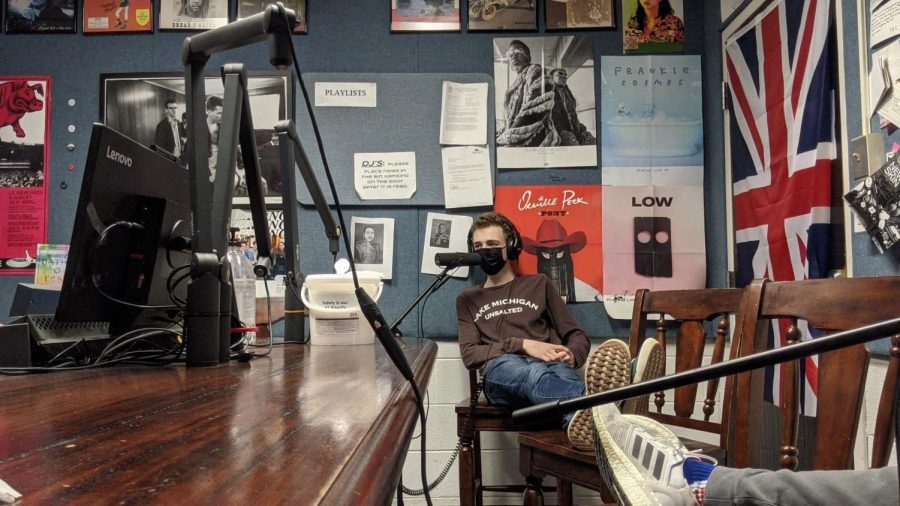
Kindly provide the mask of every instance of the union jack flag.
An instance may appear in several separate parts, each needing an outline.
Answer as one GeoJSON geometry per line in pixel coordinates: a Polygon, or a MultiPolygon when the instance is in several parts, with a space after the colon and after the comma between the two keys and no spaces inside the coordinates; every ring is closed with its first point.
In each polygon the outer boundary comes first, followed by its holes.
{"type": "MultiPolygon", "coordinates": [[[[769,6],[726,44],[726,78],[730,89],[732,121],[730,126],[734,219],[736,239],[736,278],[739,286],[746,286],[752,279],[765,277],[777,281],[825,277],[829,267],[829,249],[832,163],[836,156],[832,47],[829,0],[779,0],[769,6]]],[[[818,374],[816,357],[810,357],[800,366],[806,388],[801,389],[801,408],[806,415],[814,416],[818,374]]],[[[767,370],[767,394],[772,402],[779,403],[780,372],[777,367],[767,370]]],[[[769,340],[769,348],[782,347],[788,322],[782,321],[774,325],[769,340]]],[[[810,331],[802,321],[799,325],[805,339],[810,339],[810,331]]]]}

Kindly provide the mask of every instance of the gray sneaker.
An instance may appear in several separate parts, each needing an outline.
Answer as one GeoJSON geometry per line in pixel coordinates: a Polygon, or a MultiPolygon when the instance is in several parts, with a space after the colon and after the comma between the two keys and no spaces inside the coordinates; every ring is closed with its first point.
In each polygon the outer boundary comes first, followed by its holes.
{"type": "MultiPolygon", "coordinates": [[[[615,338],[604,342],[589,355],[587,362],[585,374],[586,392],[592,394],[629,385],[631,373],[630,366],[630,353],[628,345],[622,341],[615,338]]],[[[567,429],[568,438],[571,444],[580,450],[591,452],[594,447],[590,417],[590,410],[578,410],[573,417],[567,429]]]]}
{"type": "MultiPolygon", "coordinates": [[[[654,338],[648,338],[643,342],[633,366],[632,384],[650,380],[663,376],[665,372],[665,363],[666,359],[664,347],[654,338]]],[[[649,412],[649,393],[641,396],[626,400],[622,408],[622,413],[646,416],[649,412]]]]}
{"type": "Polygon", "coordinates": [[[634,415],[623,415],[611,403],[592,408],[595,449],[601,474],[619,503],[634,506],[656,506],[697,505],[696,501],[682,473],[682,464],[687,457],[694,457],[711,460],[707,457],[690,453],[670,430],[652,419],[634,415]]]}

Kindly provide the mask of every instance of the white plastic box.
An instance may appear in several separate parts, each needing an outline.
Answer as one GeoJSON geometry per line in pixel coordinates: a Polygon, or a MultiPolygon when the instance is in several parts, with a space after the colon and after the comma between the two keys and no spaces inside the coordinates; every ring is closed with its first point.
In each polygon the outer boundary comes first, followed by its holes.
{"type": "MultiPolygon", "coordinates": [[[[308,274],[301,290],[301,298],[309,313],[310,327],[310,344],[315,345],[352,345],[373,344],[375,336],[374,331],[359,309],[351,274],[308,274]]],[[[358,271],[357,275],[360,285],[376,301],[380,298],[383,286],[380,273],[369,271],[358,271]]]]}

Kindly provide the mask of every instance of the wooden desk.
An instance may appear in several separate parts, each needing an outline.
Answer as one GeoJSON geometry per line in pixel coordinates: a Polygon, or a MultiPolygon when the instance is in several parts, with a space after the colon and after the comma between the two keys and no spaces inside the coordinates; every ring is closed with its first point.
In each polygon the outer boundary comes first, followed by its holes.
{"type": "MultiPolygon", "coordinates": [[[[24,504],[387,504],[399,479],[417,414],[412,390],[377,344],[356,346],[278,346],[269,357],[205,368],[167,367],[124,367],[0,378],[0,477],[24,495],[24,504]]],[[[424,394],[438,348],[430,340],[404,339],[404,350],[424,394]]]]}

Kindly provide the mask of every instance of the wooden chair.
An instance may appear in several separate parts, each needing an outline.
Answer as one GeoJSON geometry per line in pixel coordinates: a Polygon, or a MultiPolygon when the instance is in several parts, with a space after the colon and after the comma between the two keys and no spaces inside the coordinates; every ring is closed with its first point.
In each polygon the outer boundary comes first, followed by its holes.
{"type": "MultiPolygon", "coordinates": [[[[460,442],[460,451],[458,455],[460,504],[464,506],[475,505],[483,505],[483,492],[508,492],[521,493],[526,490],[526,483],[503,485],[487,485],[483,483],[481,457],[481,432],[501,432],[527,430],[537,430],[541,433],[555,433],[566,436],[557,426],[549,427],[547,423],[524,425],[512,423],[511,409],[490,405],[478,390],[477,371],[469,371],[470,397],[459,402],[455,408],[457,419],[457,432],[460,442]]],[[[557,486],[568,487],[568,496],[571,496],[571,484],[564,483],[557,486]]]]}
{"type": "MultiPolygon", "coordinates": [[[[738,289],[703,289],[653,292],[640,289],[636,295],[631,326],[631,354],[635,356],[647,332],[648,316],[654,314],[668,315],[675,320],[667,320],[660,316],[654,323],[657,340],[666,345],[666,329],[678,327],[674,337],[675,349],[675,367],[678,372],[703,365],[703,353],[707,340],[704,321],[721,318],[717,328],[711,363],[719,363],[724,356],[725,340],[728,333],[728,315],[736,314],[739,322],[742,304],[750,303],[754,310],[758,302],[751,299],[759,293],[738,289]]],[[[528,485],[524,498],[525,505],[539,505],[544,503],[539,481],[547,475],[558,479],[558,504],[572,504],[571,483],[599,492],[604,501],[611,502],[612,497],[600,475],[594,453],[575,450],[564,437],[554,433],[520,432],[518,438],[520,449],[520,469],[528,485]]],[[[703,416],[700,420],[691,418],[696,401],[697,387],[693,386],[675,390],[675,416],[659,412],[666,400],[662,392],[656,396],[656,411],[648,415],[664,423],[678,425],[713,433],[719,444],[707,444],[685,439],[687,448],[712,454],[723,463],[727,438],[727,415],[734,383],[730,377],[726,382],[722,422],[709,421],[716,408],[715,394],[719,384],[717,380],[708,382],[703,416]]],[[[731,357],[735,356],[740,348],[740,336],[737,332],[733,338],[731,357]]]]}
{"type": "MultiPolygon", "coordinates": [[[[822,279],[788,282],[754,281],[750,288],[760,291],[762,297],[756,313],[744,315],[744,349],[765,350],[771,320],[781,319],[779,326],[788,346],[800,340],[800,319],[825,332],[852,329],[900,316],[900,277],[822,279]]],[[[816,428],[810,447],[811,459],[802,463],[803,469],[851,469],[853,465],[853,450],[864,397],[869,358],[869,351],[862,344],[819,355],[816,378],[818,385],[816,428]]],[[[749,409],[733,417],[732,439],[728,448],[741,458],[729,464],[739,467],[764,467],[759,449],[763,447],[766,429],[760,415],[763,407],[764,369],[751,372],[751,381],[738,392],[749,409]]],[[[799,363],[789,362],[779,366],[782,379],[781,398],[780,463],[783,468],[796,469],[801,465],[798,446],[799,394],[800,390],[799,363]]],[[[885,465],[893,443],[893,409],[900,372],[900,336],[892,336],[891,357],[879,404],[872,465],[878,467],[885,465]]]]}
{"type": "MultiPolygon", "coordinates": [[[[664,348],[670,341],[675,346],[666,353],[674,352],[674,371],[681,372],[705,365],[721,363],[724,357],[725,342],[729,332],[729,315],[735,315],[738,322],[731,346],[730,358],[737,357],[741,349],[741,304],[755,305],[758,291],[724,288],[718,289],[663,291],[638,290],[634,305],[629,346],[632,356],[636,356],[651,324],[655,326],[655,337],[664,348]],[[704,322],[717,320],[711,359],[704,364],[704,350],[709,338],[704,322]],[[668,335],[674,329],[674,340],[668,335]]],[[[673,413],[662,413],[667,400],[663,391],[654,394],[648,416],[666,425],[683,427],[712,434],[712,439],[718,439],[718,444],[681,438],[688,448],[714,457],[722,464],[728,463],[726,452],[731,405],[736,379],[729,376],[725,382],[720,422],[713,421],[712,416],[716,410],[716,394],[719,389],[719,379],[708,380],[701,413],[695,413],[698,400],[698,384],[675,389],[672,409],[673,413]]],[[[744,353],[751,352],[752,348],[744,347],[744,353]]]]}

